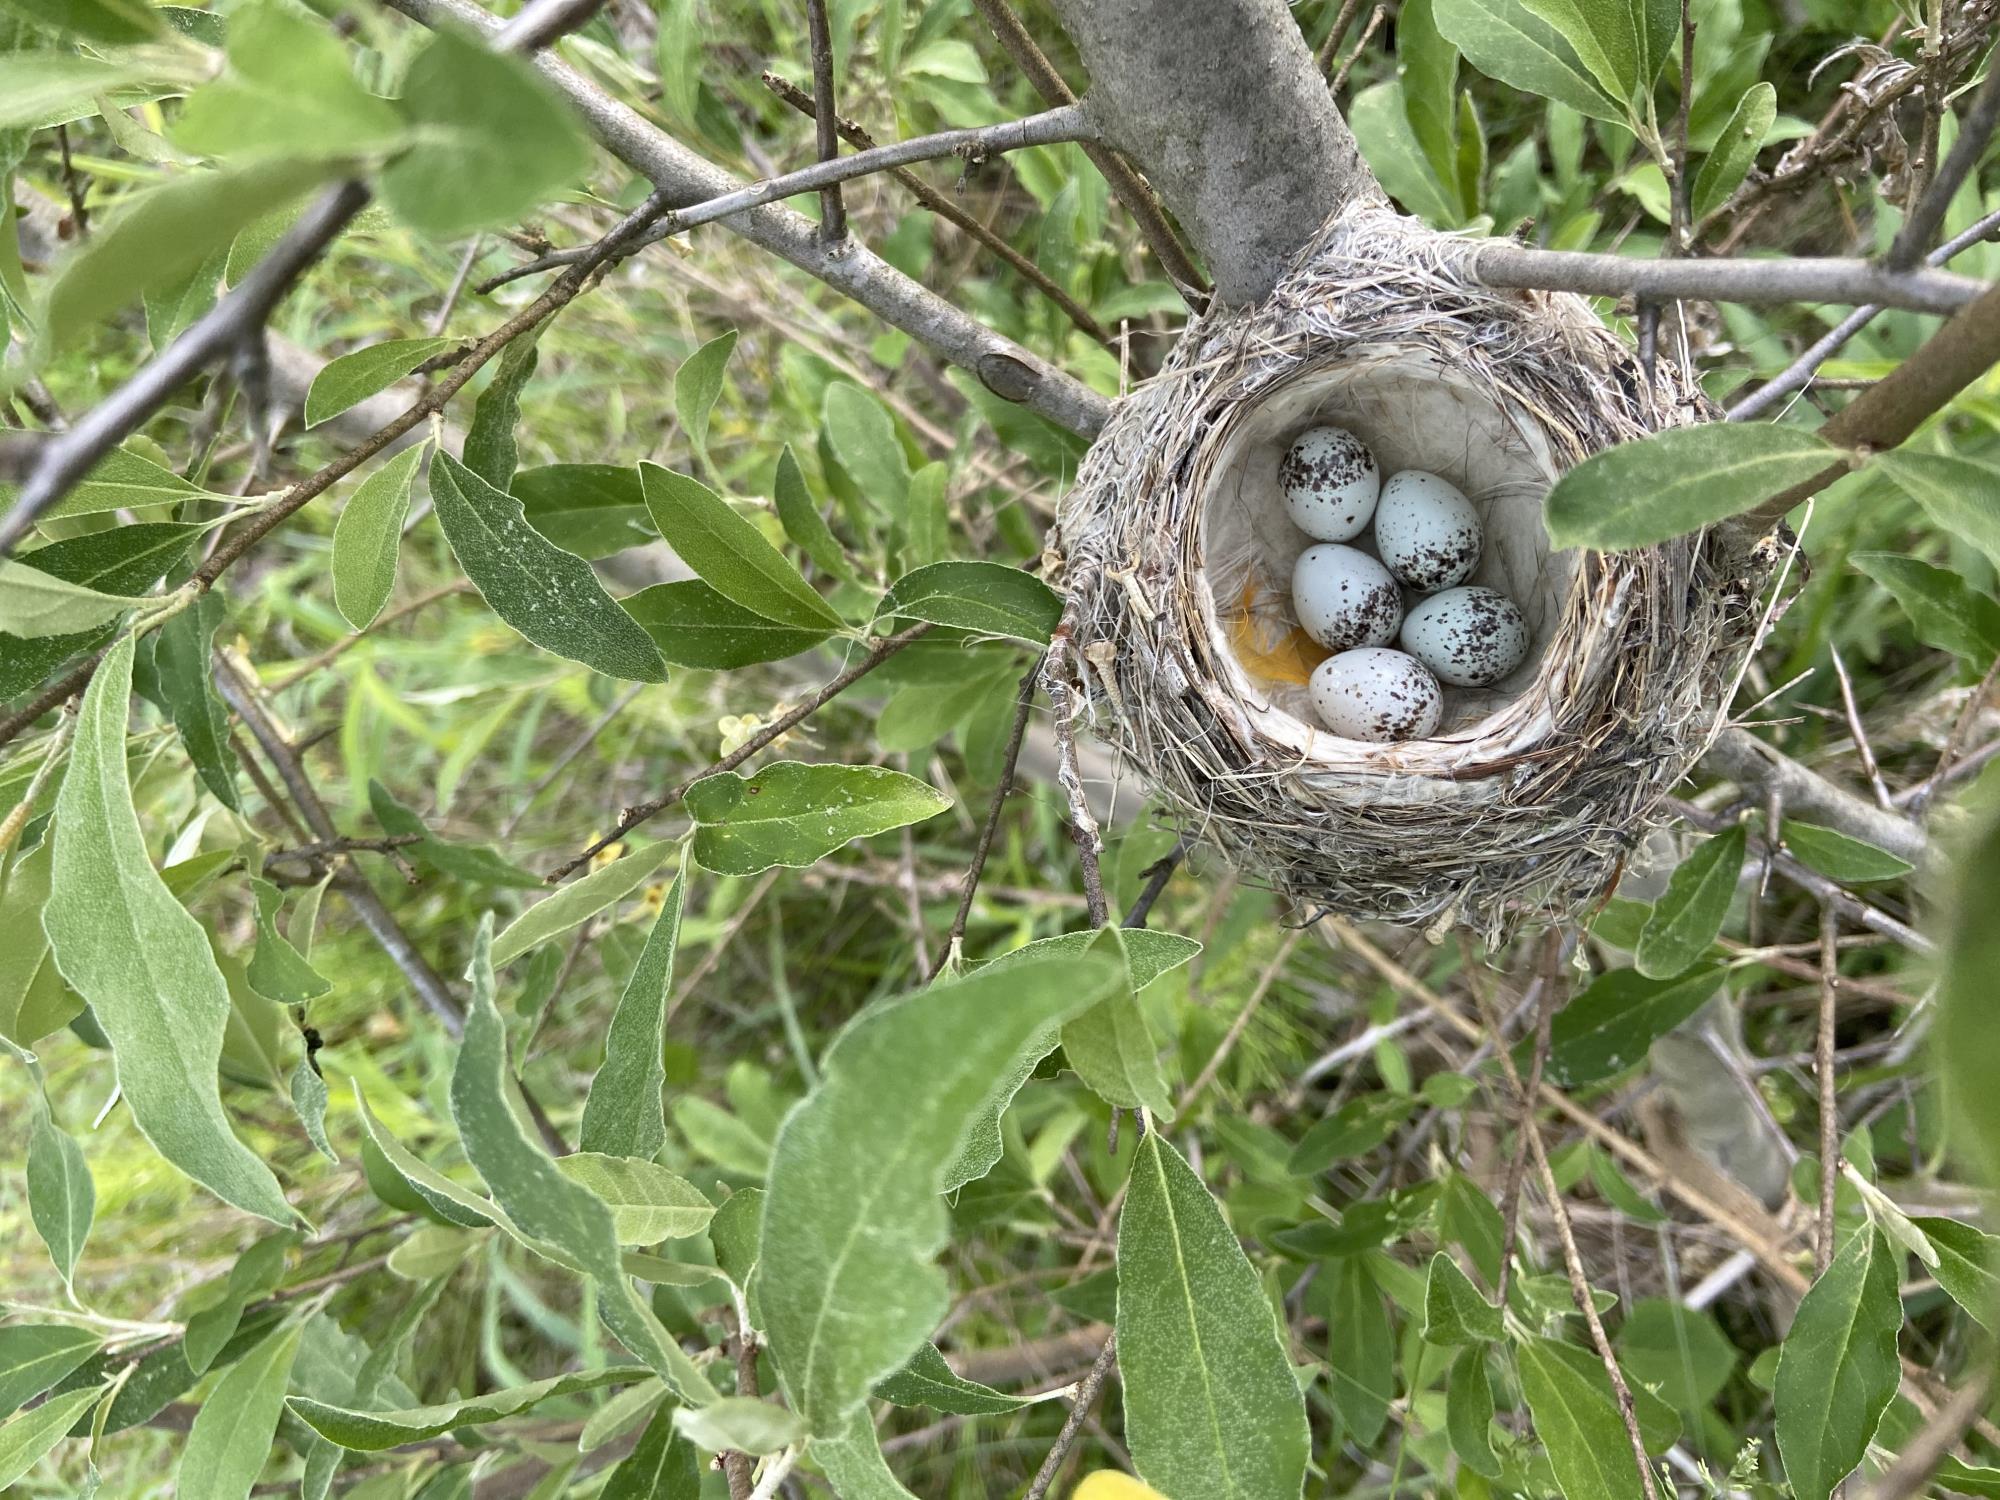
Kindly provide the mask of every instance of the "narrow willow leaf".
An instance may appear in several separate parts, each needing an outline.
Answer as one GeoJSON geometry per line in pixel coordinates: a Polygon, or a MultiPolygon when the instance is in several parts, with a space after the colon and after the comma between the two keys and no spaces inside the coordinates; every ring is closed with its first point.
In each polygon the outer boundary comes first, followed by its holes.
{"type": "Polygon", "coordinates": [[[15,1324],[0,1328],[0,1417],[5,1417],[27,1401],[56,1385],[97,1353],[101,1341],[86,1329],[56,1324],[15,1324]]]}
{"type": "Polygon", "coordinates": [[[1675,869],[1642,932],[1634,956],[1636,968],[1646,977],[1666,980],[1684,972],[1705,956],[1721,929],[1734,895],[1745,857],[1747,833],[1739,823],[1703,842],[1675,869]]]}
{"type": "Polygon", "coordinates": [[[1460,1461],[1479,1474],[1496,1479],[1501,1476],[1502,1468],[1491,1447],[1490,1429],[1496,1411],[1486,1365],[1485,1349],[1475,1345],[1462,1349],[1454,1359],[1448,1377],[1446,1416],[1447,1433],[1453,1451],[1460,1461]]]}
{"type": "Polygon", "coordinates": [[[1777,109],[1776,88],[1769,82],[1759,82],[1752,85],[1743,95],[1704,160],[1695,178],[1691,208],[1695,219],[1700,220],[1724,202],[1745,179],[1775,120],[1777,109]]]}
{"type": "Polygon", "coordinates": [[[2000,1030],[1991,1023],[1992,978],[2000,972],[2000,925],[1992,916],[2000,907],[2000,818],[1991,818],[1967,841],[1955,872],[1954,911],[1946,931],[1933,1054],[1943,1085],[1954,1147],[1980,1171],[1989,1186],[2000,1182],[2000,1090],[1993,1083],[2000,1075],[2000,1030]]]}
{"type": "Polygon", "coordinates": [[[804,628],[769,619],[732,601],[699,578],[650,586],[622,601],[628,612],[647,630],[663,658],[671,664],[706,670],[726,670],[796,655],[826,640],[833,631],[824,625],[804,628]]]}
{"type": "Polygon", "coordinates": [[[91,42],[118,45],[148,41],[159,37],[163,30],[161,13],[146,0],[9,0],[6,8],[54,31],[72,33],[91,42]]]}
{"type": "Polygon", "coordinates": [[[362,1159],[371,1189],[390,1206],[406,1212],[420,1213],[439,1223],[464,1228],[480,1228],[503,1223],[505,1216],[496,1206],[432,1168],[404,1148],[375,1118],[357,1077],[353,1082],[356,1101],[364,1132],[362,1159]]]}
{"type": "Polygon", "coordinates": [[[1544,1338],[1522,1340],[1517,1349],[1523,1394],[1566,1500],[1642,1500],[1645,1494],[1625,1426],[1608,1388],[1594,1383],[1561,1352],[1563,1346],[1544,1338]]]}
{"type": "Polygon", "coordinates": [[[689,788],[683,804],[696,823],[692,851],[698,864],[720,875],[754,874],[775,866],[805,868],[853,840],[927,820],[950,808],[951,802],[926,781],[883,767],[777,762],[748,777],[725,771],[699,780],[689,788]]]}
{"type": "Polygon", "coordinates": [[[1896,1340],[1902,1321],[1897,1257],[1872,1227],[1854,1233],[1805,1295],[1783,1343],[1773,1387],[1776,1441],[1788,1481],[1797,1500],[1826,1500],[1837,1484],[1860,1464],[1901,1379],[1896,1340]]]}
{"type": "Polygon", "coordinates": [[[531,907],[499,933],[492,946],[495,966],[504,966],[536,946],[569,931],[629,895],[644,883],[674,850],[675,844],[664,841],[633,851],[561,889],[531,907]]]}
{"type": "Polygon", "coordinates": [[[1178,1152],[1150,1130],[1137,1148],[1118,1234],[1118,1361],[1124,1392],[1127,1442],[1140,1477],[1165,1493],[1231,1500],[1275,1500],[1300,1495],[1310,1447],[1303,1401],[1264,1289],[1212,1196],[1178,1152]]]}
{"type": "Polygon", "coordinates": [[[196,1415],[177,1470],[176,1493],[212,1500],[246,1500],[271,1453],[292,1364],[297,1354],[303,1323],[282,1326],[227,1371],[196,1415]]]}
{"type": "MultiPolygon", "coordinates": [[[[392,1322],[366,1354],[352,1379],[347,1400],[353,1408],[365,1410],[373,1407],[383,1387],[404,1390],[394,1374],[396,1363],[419,1324],[442,1292],[449,1277],[441,1275],[413,1291],[392,1322]]],[[[325,1500],[337,1472],[345,1460],[347,1451],[314,1431],[304,1449],[305,1468],[300,1486],[301,1500],[325,1500]]]]}
{"type": "Polygon", "coordinates": [[[30,1216],[66,1286],[72,1284],[75,1266],[95,1217],[95,1188],[85,1157],[74,1139],[54,1124],[45,1096],[37,1101],[30,1125],[26,1167],[26,1179],[30,1216]]]}
{"type": "Polygon", "coordinates": [[[233,1136],[219,1098],[217,1071],[230,1011],[228,991],[203,930],[166,888],[151,864],[128,784],[125,738],[135,643],[127,636],[108,651],[83,698],[68,770],[57,803],[51,893],[43,916],[58,968],[88,1004],[111,1043],[121,1090],[139,1128],[167,1160],[235,1206],[283,1224],[296,1218],[268,1167],[233,1136]]]}
{"type": "Polygon", "coordinates": [[[1119,928],[1103,929],[1093,949],[1117,964],[1127,977],[1107,997],[1066,1023],[1061,1032],[1064,1057],[1088,1088],[1116,1108],[1144,1108],[1165,1120],[1173,1117],[1172,1096],[1160,1064],[1159,1050],[1138,1003],[1119,928]]]}
{"type": "Polygon", "coordinates": [[[197,1376],[205,1372],[234,1336],[249,1304],[273,1291],[281,1278],[286,1256],[296,1241],[291,1234],[282,1232],[262,1237],[234,1261],[216,1299],[188,1317],[182,1350],[190,1370],[197,1376]]]}
{"type": "MultiPolygon", "coordinates": [[[[1357,1251],[1396,1235],[1393,1227],[1387,1233],[1363,1233],[1352,1247],[1340,1246],[1334,1258],[1321,1267],[1316,1298],[1327,1321],[1332,1404],[1350,1438],[1365,1447],[1374,1444],[1386,1427],[1396,1388],[1396,1342],[1383,1296],[1357,1251]]],[[[1350,1209],[1340,1228],[1350,1231],[1356,1211],[1350,1209]]]]}
{"type": "Polygon", "coordinates": [[[757,527],[699,481],[652,464],[639,465],[645,499],[658,532],[701,578],[729,600],[767,619],[798,628],[840,629],[843,621],[784,556],[766,540],[757,527]]]}
{"type": "Polygon", "coordinates": [[[1288,1155],[1284,1170],[1296,1176],[1315,1176],[1336,1162],[1350,1159],[1372,1150],[1386,1141],[1419,1101],[1412,1095],[1374,1093],[1350,1100],[1312,1126],[1288,1155]]]}
{"type": "Polygon", "coordinates": [[[242,811],[236,779],[238,762],[229,740],[229,717],[212,683],[212,641],[227,609],[225,598],[210,589],[166,623],[156,635],[153,661],[160,697],[171,716],[180,739],[204,784],[227,808],[242,811]]]}
{"type": "Polygon", "coordinates": [[[1630,99],[1641,84],[1644,69],[1643,49],[1635,30],[1633,8],[1616,0],[1523,0],[1526,7],[1558,29],[1602,87],[1615,99],[1630,99]]]}
{"type": "Polygon", "coordinates": [[[1662,432],[1596,453],[1561,477],[1545,500],[1545,525],[1555,546],[1619,550],[1657,544],[1736,515],[1838,463],[1841,452],[1813,433],[1794,427],[1749,423],[1712,423],[1662,432]]]}
{"type": "Polygon", "coordinates": [[[674,404],[677,417],[692,446],[705,465],[708,461],[707,442],[710,419],[723,385],[726,369],[738,337],[737,330],[731,329],[704,344],[686,359],[677,371],[674,380],[674,404]]]}
{"type": "Polygon", "coordinates": [[[519,420],[521,395],[537,367],[539,329],[507,344],[492,380],[477,399],[462,449],[462,461],[467,468],[497,490],[508,491],[518,464],[517,425],[519,420]]]}
{"type": "Polygon", "coordinates": [[[129,610],[148,601],[139,597],[110,594],[57,577],[11,558],[0,558],[0,631],[26,640],[84,633],[106,624],[129,610]]]}
{"type": "Polygon", "coordinates": [[[1635,970],[1617,969],[1604,973],[1553,1018],[1546,1069],[1549,1081],[1560,1087],[1574,1087],[1611,1077],[1643,1062],[1651,1045],[1697,1012],[1720,987],[1725,973],[1718,967],[1697,968],[1669,979],[1649,979],[1635,970]]]}
{"type": "Polygon", "coordinates": [[[5,1491],[30,1470],[62,1440],[104,1393],[101,1387],[91,1386],[51,1397],[40,1406],[13,1416],[0,1426],[0,1491],[5,1491]]]}
{"type": "Polygon", "coordinates": [[[748,1188],[735,1191],[719,1207],[709,1226],[709,1237],[719,1267],[739,1288],[748,1288],[760,1253],[763,1210],[766,1196],[762,1189],[748,1188]]]}
{"type": "Polygon", "coordinates": [[[782,449],[776,468],[774,486],[774,502],[786,534],[817,566],[836,577],[852,578],[852,571],[840,546],[821,514],[789,444],[782,449]]]}
{"type": "Polygon", "coordinates": [[[864,1406],[857,1409],[842,1432],[814,1437],[808,1447],[808,1455],[820,1466],[841,1500],[917,1500],[894,1475],[880,1449],[880,1443],[870,1412],[864,1406]]]}
{"type": "Polygon", "coordinates": [[[698,1500],[702,1492],[700,1460],[694,1444],[682,1435],[674,1419],[680,1410],[662,1405],[653,1415],[633,1452],[620,1462],[598,1496],[598,1500],[698,1500]]]}
{"type": "Polygon", "coordinates": [[[627,1156],[601,1154],[585,1150],[559,1158],[556,1164],[566,1177],[591,1191],[611,1209],[620,1244],[644,1245],[701,1234],[714,1214],[714,1206],[693,1184],[654,1162],[627,1156]]]}
{"type": "Polygon", "coordinates": [[[888,409],[871,394],[843,380],[828,384],[823,400],[823,433],[840,465],[872,506],[893,519],[902,516],[909,479],[908,461],[888,409]]]}
{"type": "Polygon", "coordinates": [[[442,338],[414,338],[381,341],[333,358],[314,376],[304,402],[304,422],[310,429],[401,381],[425,361],[451,347],[452,340],[442,338]]]}
{"type": "Polygon", "coordinates": [[[585,558],[602,557],[654,538],[637,468],[605,464],[558,464],[517,471],[510,489],[522,502],[527,523],[558,546],[585,558]]]}
{"type": "Polygon", "coordinates": [[[2000,467],[1958,456],[1896,451],[1874,456],[1880,471],[1912,497],[1941,530],[1976,547],[2000,568],[2000,467]]]}
{"type": "Polygon", "coordinates": [[[2000,603],[1957,573],[1908,556],[1882,552],[1853,553],[1849,560],[1861,571],[1890,592],[1908,617],[1916,636],[1927,645],[1959,655],[1980,668],[2000,654],[2000,603]]]}
{"type": "Polygon", "coordinates": [[[1589,117],[1625,127],[1627,108],[1597,82],[1560,30],[1538,14],[1523,0],[1435,0],[1435,16],[1440,31],[1480,71],[1527,94],[1560,102],[1589,117]]]}
{"type": "Polygon", "coordinates": [[[277,923],[283,892],[269,881],[253,878],[249,883],[255,900],[258,940],[244,974],[255,992],[282,1005],[301,1005],[330,991],[331,983],[318,973],[290,942],[277,923]]]}
{"type": "MultiPolygon", "coordinates": [[[[182,503],[194,498],[227,499],[207,491],[140,455],[119,448],[104,456],[67,495],[44,513],[44,518],[100,513],[122,509],[182,503]]],[[[0,483],[0,512],[12,504],[17,488],[0,483]]]]}
{"type": "Polygon", "coordinates": [[[774,1453],[805,1438],[805,1426],[797,1414],[765,1401],[747,1397],[725,1397],[702,1408],[680,1408],[672,1414],[673,1423],[687,1439],[706,1452],[717,1453],[732,1450],[759,1455],[774,1453]]]}
{"type": "Polygon", "coordinates": [[[914,567],[936,563],[943,558],[949,545],[950,517],[948,498],[948,466],[941,460],[922,466],[911,478],[903,530],[903,556],[906,567],[914,567]]]}
{"type": "Polygon", "coordinates": [[[1046,645],[1060,620],[1061,602],[1048,586],[1022,570],[984,561],[939,562],[915,569],[898,580],[884,596],[877,612],[878,618],[921,620],[987,635],[1015,638],[1038,646],[1046,645]]]}
{"type": "Polygon", "coordinates": [[[615,1336],[691,1405],[717,1399],[704,1374],[663,1328],[623,1274],[612,1212],[595,1194],[571,1181],[525,1129],[512,1096],[505,1027],[493,1000],[491,914],[482,918],[475,939],[471,969],[472,1001],[450,1087],[452,1109],[467,1156],[491,1189],[497,1202],[523,1234],[561,1250],[596,1284],[599,1315],[615,1336]]]}
{"type": "Polygon", "coordinates": [[[321,1402],[302,1396],[292,1396],[287,1403],[297,1416],[327,1439],[351,1451],[379,1451],[425,1440],[458,1427],[474,1427],[513,1416],[551,1398],[645,1379],[650,1372],[642,1366],[622,1365],[562,1375],[460,1401],[391,1411],[361,1411],[321,1402]]]}
{"type": "Polygon", "coordinates": [[[525,889],[544,889],[543,880],[505,859],[488,847],[447,842],[433,834],[415,813],[398,801],[379,781],[369,781],[370,809],[387,835],[415,837],[419,842],[404,847],[403,854],[422,870],[473,884],[525,889]]]}
{"type": "Polygon", "coordinates": [[[587,1454],[595,1451],[645,1420],[669,1394],[664,1384],[655,1378],[635,1383],[609,1399],[587,1419],[578,1438],[578,1452],[587,1454]]]}
{"type": "Polygon", "coordinates": [[[1834,829],[1810,823],[1786,819],[1781,821],[1782,836],[1786,849],[1807,866],[1843,884],[1897,879],[1912,873],[1916,867],[1899,856],[1834,829]]]}
{"type": "Polygon", "coordinates": [[[1949,1296],[1980,1325],[1991,1330],[2000,1311],[2000,1238],[1986,1234],[1972,1225],[1945,1218],[1925,1216],[1912,1221],[1929,1242],[1937,1256],[1931,1272],[1949,1296]]]}
{"type": "Polygon", "coordinates": [[[329,1142],[325,1127],[325,1117],[329,1102],[329,1091],[322,1075],[309,1058],[302,1056],[290,1076],[288,1088],[297,1115],[315,1149],[328,1160],[337,1161],[338,1157],[329,1142]]]}
{"type": "Polygon", "coordinates": [[[1404,87],[1390,79],[1362,90],[1352,101],[1346,113],[1366,163],[1388,193],[1410,213],[1436,226],[1456,226],[1463,218],[1454,191],[1440,177],[1411,127],[1404,87]]]}
{"type": "MultiPolygon", "coordinates": [[[[196,524],[140,523],[50,543],[18,558],[24,566],[112,594],[136,595],[152,587],[206,528],[196,524]]],[[[44,680],[73,655],[102,645],[111,636],[108,628],[86,632],[29,639],[0,633],[0,701],[12,700],[44,680]]]]}
{"type": "Polygon", "coordinates": [[[335,602],[342,616],[357,631],[366,629],[377,617],[393,589],[398,565],[401,535],[415,477],[426,447],[418,442],[389,458],[365,479],[345,505],[336,523],[331,556],[335,602]]]}
{"type": "Polygon", "coordinates": [[[784,1120],[772,1159],[754,1294],[792,1407],[819,1436],[842,1433],[877,1381],[897,1371],[935,1326],[948,1304],[945,1276],[930,1262],[947,1240],[948,1216],[938,1186],[968,1121],[1034,1037],[1104,994],[1113,978],[1110,965],[1088,957],[1059,957],[941,986],[895,1004],[866,1011],[841,1033],[824,1060],[822,1082],[784,1120]]]}
{"type": "Polygon", "coordinates": [[[486,483],[442,451],[430,463],[430,487],[437,515],[461,567],[499,617],[535,645],[614,677],[643,682],[663,681],[666,673],[649,636],[605,592],[589,564],[549,542],[527,525],[518,500],[486,483]]]}
{"type": "Polygon", "coordinates": [[[874,1396],[904,1407],[928,1407],[937,1411],[966,1416],[1006,1414],[1033,1403],[1033,1398],[1017,1397],[964,1378],[955,1372],[935,1345],[926,1341],[902,1368],[875,1385],[874,1396]]]}
{"type": "Polygon", "coordinates": [[[675,958],[685,899],[686,876],[684,871],[674,878],[605,1034],[604,1060],[588,1089],[579,1138],[581,1150],[652,1160],[666,1143],[663,1058],[675,958]]]}
{"type": "Polygon", "coordinates": [[[1450,1346],[1498,1341],[1502,1336],[1501,1309],[1488,1302],[1452,1258],[1440,1250],[1431,1259],[1426,1284],[1422,1337],[1429,1343],[1450,1346]]]}

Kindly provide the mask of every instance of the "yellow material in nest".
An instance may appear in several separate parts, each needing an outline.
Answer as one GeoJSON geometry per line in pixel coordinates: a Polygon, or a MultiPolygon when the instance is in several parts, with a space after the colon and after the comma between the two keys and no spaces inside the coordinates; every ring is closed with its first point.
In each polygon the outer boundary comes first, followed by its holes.
{"type": "Polygon", "coordinates": [[[1328,654],[1298,626],[1277,592],[1254,577],[1247,578],[1235,609],[1227,619],[1231,646],[1243,667],[1256,678],[1303,687],[1308,685],[1312,671],[1328,654]]]}

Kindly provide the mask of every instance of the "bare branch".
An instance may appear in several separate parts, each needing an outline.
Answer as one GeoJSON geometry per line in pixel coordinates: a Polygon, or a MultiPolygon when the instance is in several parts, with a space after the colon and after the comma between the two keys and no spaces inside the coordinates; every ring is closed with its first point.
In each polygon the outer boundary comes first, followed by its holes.
{"type": "Polygon", "coordinates": [[[1079,1384],[1062,1428],[1025,1494],[1022,1500],[1044,1500],[1116,1361],[1116,1330],[1105,1339],[1087,1375],[1079,1384]]]}
{"type": "Polygon", "coordinates": [[[972,859],[963,878],[958,905],[931,978],[935,978],[958,959],[974,900],[1014,779],[1043,661],[1039,657],[1021,679],[998,781],[975,844],[972,859]]]}
{"type": "Polygon", "coordinates": [[[1835,1035],[1839,986],[1838,963],[1839,913],[1831,903],[1822,903],[1820,915],[1820,990],[1815,1051],[1819,1144],[1819,1186],[1814,1245],[1815,1275],[1823,1274],[1833,1259],[1840,1131],[1835,1074],[1835,1035]]]}
{"type": "Polygon", "coordinates": [[[1921,867],[1930,861],[1930,841],[1922,826],[1896,813],[1881,809],[1792,760],[1747,731],[1734,727],[1722,730],[1705,755],[1706,766],[1748,790],[1775,791],[1787,813],[1827,825],[1921,867]]]}
{"type": "Polygon", "coordinates": [[[1335,96],[1339,95],[1352,71],[1387,18],[1387,4],[1378,3],[1373,9],[1360,37],[1344,62],[1340,64],[1329,83],[1329,92],[1335,96]]]}
{"type": "MultiPolygon", "coordinates": [[[[825,0],[806,0],[814,87],[816,147],[819,160],[824,164],[838,157],[838,137],[835,125],[837,102],[834,84],[834,58],[825,0]]],[[[821,190],[821,238],[829,243],[837,243],[847,236],[847,223],[842,193],[837,183],[830,183],[821,190]]]]}
{"type": "Polygon", "coordinates": [[[532,0],[500,29],[494,40],[495,50],[532,53],[581,26],[602,7],[606,0],[532,0]]]}
{"type": "Polygon", "coordinates": [[[1980,160],[2000,120],[2000,66],[1992,66],[1951,149],[1897,235],[1885,259],[1887,269],[1893,273],[1906,272],[1918,264],[1938,230],[1956,192],[1980,160]]]}

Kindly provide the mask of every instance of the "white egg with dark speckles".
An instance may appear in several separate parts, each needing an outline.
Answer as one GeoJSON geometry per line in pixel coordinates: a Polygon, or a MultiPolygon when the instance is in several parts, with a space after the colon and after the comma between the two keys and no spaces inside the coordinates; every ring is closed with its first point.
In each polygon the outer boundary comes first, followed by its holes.
{"type": "Polygon", "coordinates": [[[1469,578],[1480,560],[1484,534],[1476,508],[1456,486],[1435,474],[1408,469],[1392,476],[1381,489],[1374,520],[1376,546],[1386,567],[1403,583],[1425,592],[1449,588],[1469,578]]]}
{"type": "Polygon", "coordinates": [[[1382,563],[1354,548],[1328,542],[1308,548],[1298,557],[1293,570],[1293,606],[1301,627],[1316,641],[1335,653],[1363,646],[1380,646],[1393,640],[1402,618],[1401,591],[1382,563]]]}
{"type": "Polygon", "coordinates": [[[1360,536],[1373,516],[1381,486],[1380,471],[1370,450],[1353,434],[1337,426],[1312,427],[1295,439],[1279,464],[1279,479],[1289,514],[1298,528],[1319,541],[1340,542],[1360,536]]]}
{"type": "Polygon", "coordinates": [[[1461,687],[1485,687],[1507,676],[1527,658],[1530,632],[1521,610],[1509,598],[1490,588],[1473,586],[1450,589],[1421,600],[1409,613],[1401,632],[1401,645],[1433,671],[1446,684],[1461,687]]]}
{"type": "Polygon", "coordinates": [[[1309,689],[1316,712],[1327,728],[1341,737],[1378,742],[1393,742],[1426,738],[1436,730],[1442,714],[1442,693],[1434,676],[1418,659],[1403,652],[1374,646],[1344,652],[1321,662],[1311,675],[1309,689]]]}

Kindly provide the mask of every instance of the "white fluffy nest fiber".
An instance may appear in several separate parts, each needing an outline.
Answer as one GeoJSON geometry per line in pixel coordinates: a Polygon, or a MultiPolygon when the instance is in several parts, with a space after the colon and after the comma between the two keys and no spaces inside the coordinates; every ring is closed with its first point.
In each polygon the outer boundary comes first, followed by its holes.
{"type": "Polygon", "coordinates": [[[1159,375],[1120,403],[1062,504],[1052,542],[1055,579],[1069,596],[1090,724],[1136,767],[1184,828],[1315,915],[1327,910],[1444,930],[1461,922],[1495,939],[1521,922],[1559,919],[1598,902],[1714,729],[1717,709],[1755,634],[1767,569],[1741,536],[1720,531],[1616,555],[1551,552],[1541,520],[1542,497],[1560,473],[1602,447],[1710,415],[1700,396],[1665,357],[1649,390],[1631,353],[1579,297],[1482,289],[1459,270],[1475,246],[1376,208],[1333,219],[1261,305],[1196,320],[1159,375]],[[1311,660],[1290,654],[1289,568],[1306,540],[1284,516],[1276,462],[1299,430],[1324,423],[1348,427],[1371,446],[1385,475],[1414,466],[1451,478],[1482,511],[1488,541],[1476,582],[1501,589],[1523,607],[1535,636],[1528,662],[1492,690],[1447,692],[1445,723],[1431,739],[1382,746],[1335,737],[1316,724],[1301,684],[1311,660]]]}

